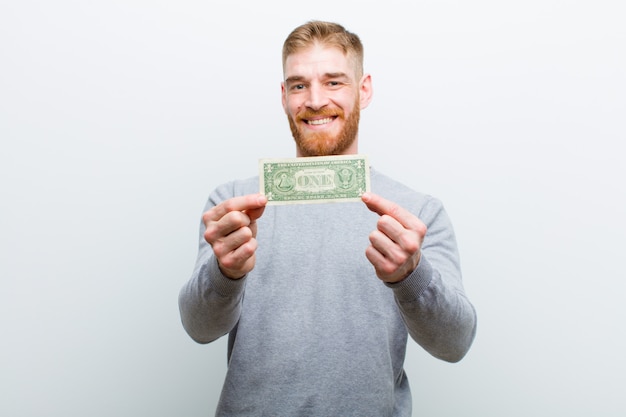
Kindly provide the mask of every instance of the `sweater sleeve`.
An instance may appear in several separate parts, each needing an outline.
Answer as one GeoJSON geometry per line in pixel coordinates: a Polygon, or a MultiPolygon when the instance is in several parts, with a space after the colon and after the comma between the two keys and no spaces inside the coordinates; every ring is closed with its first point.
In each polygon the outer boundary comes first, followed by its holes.
{"type": "MultiPolygon", "coordinates": [[[[196,263],[191,277],[181,289],[178,298],[181,320],[184,328],[191,338],[199,343],[209,343],[230,332],[236,325],[239,319],[246,278],[234,280],[224,276],[221,272],[211,247],[204,239],[205,226],[201,222],[199,236],[199,248],[196,263]]],[[[204,212],[229,197],[228,191],[225,187],[212,193],[205,207],[204,212]]]]}
{"type": "Polygon", "coordinates": [[[457,244],[452,225],[440,201],[430,197],[418,215],[428,228],[422,247],[422,254],[418,267],[402,282],[387,285],[393,289],[396,301],[411,337],[430,354],[440,359],[450,362],[460,361],[471,347],[476,331],[477,321],[475,309],[466,296],[462,282],[457,244]]]}

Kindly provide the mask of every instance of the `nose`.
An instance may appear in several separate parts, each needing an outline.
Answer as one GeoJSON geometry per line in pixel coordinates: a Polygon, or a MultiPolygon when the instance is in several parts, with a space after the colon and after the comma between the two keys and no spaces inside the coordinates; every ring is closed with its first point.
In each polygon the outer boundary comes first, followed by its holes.
{"type": "Polygon", "coordinates": [[[313,110],[318,110],[329,104],[329,99],[322,86],[316,83],[312,83],[309,87],[307,99],[305,101],[305,106],[313,110]]]}

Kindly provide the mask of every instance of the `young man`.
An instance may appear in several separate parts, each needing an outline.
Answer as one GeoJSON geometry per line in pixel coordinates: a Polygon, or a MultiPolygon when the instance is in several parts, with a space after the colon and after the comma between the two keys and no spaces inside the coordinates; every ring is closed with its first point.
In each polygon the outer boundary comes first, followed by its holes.
{"type": "MultiPolygon", "coordinates": [[[[258,193],[258,177],[219,186],[209,197],[202,223],[198,258],[192,277],[180,292],[179,302],[184,329],[198,343],[208,343],[228,333],[228,370],[216,415],[221,416],[411,416],[411,394],[403,366],[408,335],[435,357],[452,362],[461,360],[471,346],[476,328],[476,314],[464,293],[454,232],[442,205],[437,199],[411,190],[376,171],[371,171],[372,192],[362,195],[363,203],[266,206],[267,199],[258,193]]],[[[283,43],[282,103],[296,144],[296,156],[343,155],[357,153],[360,110],[367,107],[372,97],[371,76],[363,73],[363,48],[358,37],[337,24],[313,21],[296,28],[283,43]]]]}

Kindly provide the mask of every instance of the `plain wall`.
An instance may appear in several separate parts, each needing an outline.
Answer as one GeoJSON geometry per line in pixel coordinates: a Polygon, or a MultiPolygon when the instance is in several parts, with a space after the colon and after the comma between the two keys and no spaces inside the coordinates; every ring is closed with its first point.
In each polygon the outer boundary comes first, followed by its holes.
{"type": "Polygon", "coordinates": [[[362,1],[272,2],[23,0],[0,4],[0,393],[0,416],[185,417],[213,415],[226,368],[226,340],[198,346],[183,331],[178,314],[177,291],[190,276],[195,258],[201,210],[210,191],[224,181],[256,175],[259,157],[294,157],[295,150],[280,102],[280,47],[291,29],[310,19],[334,20],[359,34],[366,47],[366,70],[373,76],[374,100],[362,113],[360,152],[369,155],[373,166],[415,188],[440,198],[451,216],[459,240],[466,290],[478,311],[479,327],[475,344],[462,362],[450,365],[432,358],[412,341],[405,365],[412,385],[415,416],[624,416],[626,376],[624,319],[626,211],[624,154],[626,102],[626,34],[623,1],[362,1]]]}

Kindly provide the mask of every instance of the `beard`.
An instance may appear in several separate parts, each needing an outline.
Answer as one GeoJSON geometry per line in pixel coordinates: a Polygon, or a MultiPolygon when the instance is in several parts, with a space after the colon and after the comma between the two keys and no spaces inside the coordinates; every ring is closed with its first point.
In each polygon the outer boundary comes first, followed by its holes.
{"type": "Polygon", "coordinates": [[[350,115],[346,118],[342,109],[323,109],[318,111],[306,110],[298,114],[294,117],[287,115],[292,134],[298,148],[303,156],[316,156],[337,155],[341,154],[353,144],[357,137],[360,114],[359,102],[357,97],[354,108],[350,115]],[[328,132],[309,132],[299,127],[299,123],[303,123],[302,119],[308,119],[319,116],[324,117],[335,117],[346,121],[340,132],[335,135],[328,132]]]}

